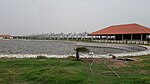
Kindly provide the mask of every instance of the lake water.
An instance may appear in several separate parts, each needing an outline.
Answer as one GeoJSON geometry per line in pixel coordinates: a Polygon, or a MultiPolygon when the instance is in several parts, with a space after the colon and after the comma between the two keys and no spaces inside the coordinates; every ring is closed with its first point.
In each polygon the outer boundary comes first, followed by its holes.
{"type": "Polygon", "coordinates": [[[116,53],[120,53],[133,52],[138,51],[145,50],[145,48],[137,46],[126,45],[110,44],[93,43],[74,42],[72,41],[52,41],[54,40],[44,41],[28,40],[0,40],[0,54],[40,54],[57,55],[71,55],[75,54],[75,50],[74,49],[78,46],[76,45],[84,46],[88,46],[87,48],[91,51],[89,52],[94,52],[94,54],[99,54],[97,55],[103,54],[116,53]]]}

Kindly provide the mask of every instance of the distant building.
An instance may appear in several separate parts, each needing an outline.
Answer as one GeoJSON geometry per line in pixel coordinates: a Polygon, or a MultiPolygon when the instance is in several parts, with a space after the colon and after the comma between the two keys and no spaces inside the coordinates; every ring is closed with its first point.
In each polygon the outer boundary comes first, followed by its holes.
{"type": "Polygon", "coordinates": [[[9,35],[0,35],[0,39],[13,39],[13,36],[9,35]]]}
{"type": "Polygon", "coordinates": [[[90,33],[90,37],[91,36],[96,39],[98,40],[99,38],[99,40],[103,39],[108,40],[149,40],[150,38],[150,28],[137,24],[125,24],[123,25],[117,25],[108,27],[101,30],[90,33]]]}

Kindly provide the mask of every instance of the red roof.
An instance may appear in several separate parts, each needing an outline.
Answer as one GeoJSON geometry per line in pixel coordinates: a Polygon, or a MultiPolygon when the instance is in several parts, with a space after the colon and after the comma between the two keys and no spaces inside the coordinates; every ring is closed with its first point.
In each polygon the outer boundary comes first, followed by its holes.
{"type": "Polygon", "coordinates": [[[138,24],[127,24],[123,25],[119,25],[111,26],[101,30],[91,33],[90,35],[103,35],[118,34],[150,34],[150,28],[148,28],[138,24]]]}
{"type": "Polygon", "coordinates": [[[8,35],[0,35],[0,37],[12,37],[14,36],[8,35]]]}

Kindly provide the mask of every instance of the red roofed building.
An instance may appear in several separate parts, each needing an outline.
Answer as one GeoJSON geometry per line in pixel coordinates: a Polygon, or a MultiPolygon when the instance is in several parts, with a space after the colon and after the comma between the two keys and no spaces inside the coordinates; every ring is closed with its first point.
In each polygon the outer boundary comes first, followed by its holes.
{"type": "Polygon", "coordinates": [[[8,35],[0,35],[0,39],[12,39],[13,37],[14,36],[8,35]]]}
{"type": "Polygon", "coordinates": [[[98,37],[100,39],[117,40],[148,40],[150,35],[150,28],[148,28],[144,26],[137,24],[126,24],[124,25],[117,25],[108,27],[101,30],[96,31],[91,33],[90,35],[93,36],[98,37]]]}

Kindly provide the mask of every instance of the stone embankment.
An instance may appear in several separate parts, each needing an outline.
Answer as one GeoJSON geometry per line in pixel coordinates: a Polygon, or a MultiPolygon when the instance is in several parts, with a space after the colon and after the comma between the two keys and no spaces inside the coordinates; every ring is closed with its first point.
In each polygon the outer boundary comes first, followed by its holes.
{"type": "MultiPolygon", "coordinates": [[[[0,58],[5,58],[3,57],[12,58],[36,58],[38,56],[45,56],[49,58],[67,58],[69,56],[75,56],[75,54],[71,55],[54,55],[40,54],[35,55],[31,54],[6,54],[8,55],[4,54],[0,54],[0,58]]],[[[136,56],[149,55],[150,53],[150,47],[149,46],[141,45],[139,46],[143,47],[147,48],[147,49],[143,51],[131,52],[122,53],[114,54],[113,55],[117,57],[130,56],[136,56]]],[[[87,54],[81,54],[80,57],[83,58],[111,58],[111,56],[109,56],[110,54],[97,55],[95,54],[91,55],[87,54]]]]}
{"type": "Polygon", "coordinates": [[[146,55],[150,54],[150,47],[148,46],[140,45],[142,46],[133,45],[119,44],[115,44],[97,43],[90,43],[82,42],[78,42],[54,41],[32,41],[14,40],[0,40],[0,58],[6,57],[11,58],[15,57],[16,58],[35,58],[38,56],[45,56],[49,58],[55,57],[56,58],[65,58],[69,56],[75,56],[75,51],[74,49],[78,46],[83,46],[87,47],[90,51],[90,53],[94,53],[92,55],[88,53],[85,54],[81,53],[80,52],[80,57],[85,58],[110,58],[112,57],[108,55],[112,54],[116,56],[116,57],[129,56],[137,56],[146,55]]]}
{"type": "MultiPolygon", "coordinates": [[[[122,53],[114,54],[113,55],[117,57],[130,56],[137,56],[150,55],[150,46],[141,45],[139,46],[144,47],[147,49],[143,51],[131,52],[122,53]]],[[[109,55],[111,54],[104,54],[102,55],[83,55],[80,57],[85,58],[90,58],[88,57],[95,58],[111,58],[113,57],[109,55]]]]}
{"type": "Polygon", "coordinates": [[[143,51],[133,52],[126,53],[120,54],[122,53],[118,54],[114,54],[114,55],[119,57],[124,56],[136,56],[149,55],[150,53],[150,46],[140,45],[141,46],[147,48],[147,49],[143,51]]]}

